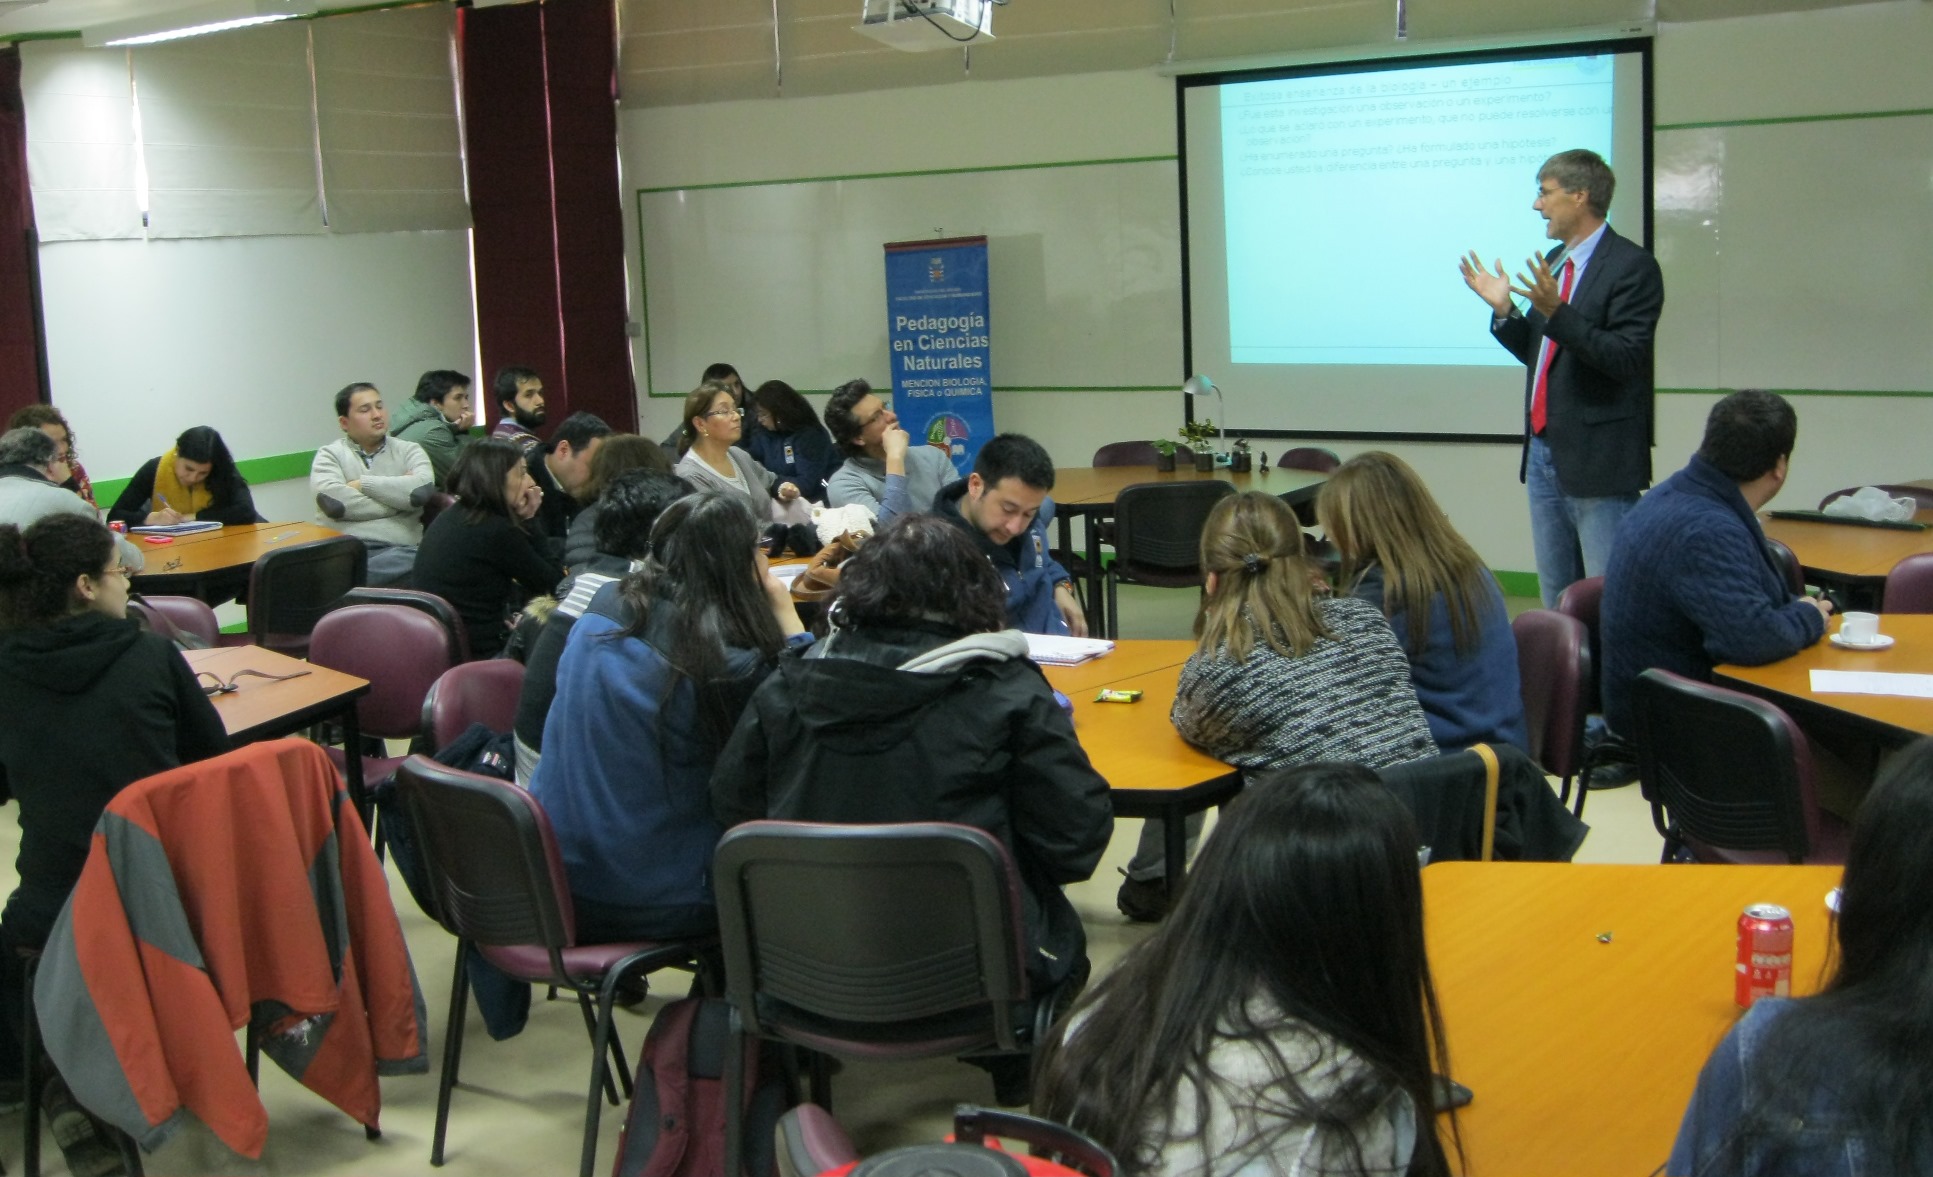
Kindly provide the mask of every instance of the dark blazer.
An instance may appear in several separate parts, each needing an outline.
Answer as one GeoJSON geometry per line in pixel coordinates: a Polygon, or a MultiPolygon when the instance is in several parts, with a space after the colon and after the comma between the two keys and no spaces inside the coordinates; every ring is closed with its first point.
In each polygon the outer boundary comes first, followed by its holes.
{"type": "Polygon", "coordinates": [[[1654,336],[1664,297],[1661,269],[1651,255],[1607,226],[1570,300],[1548,318],[1533,310],[1493,323],[1492,334],[1527,367],[1525,390],[1525,443],[1519,481],[1527,471],[1530,402],[1538,353],[1546,334],[1559,345],[1550,367],[1545,441],[1551,451],[1561,489],[1569,497],[1597,497],[1640,492],[1650,484],[1654,336]]]}

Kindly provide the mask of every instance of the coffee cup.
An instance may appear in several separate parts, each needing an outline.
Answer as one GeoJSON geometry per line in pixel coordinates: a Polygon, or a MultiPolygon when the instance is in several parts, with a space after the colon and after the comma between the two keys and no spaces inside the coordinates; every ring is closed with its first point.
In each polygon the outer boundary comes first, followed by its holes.
{"type": "Polygon", "coordinates": [[[1877,643],[1880,637],[1878,629],[1880,619],[1877,614],[1865,612],[1847,612],[1841,616],[1840,641],[1853,645],[1867,646],[1877,643]]]}

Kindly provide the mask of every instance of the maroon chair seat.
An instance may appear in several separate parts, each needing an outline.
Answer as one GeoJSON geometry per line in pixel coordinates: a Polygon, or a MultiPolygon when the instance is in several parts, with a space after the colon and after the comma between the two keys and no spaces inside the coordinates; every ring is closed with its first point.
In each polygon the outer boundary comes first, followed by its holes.
{"type": "Polygon", "coordinates": [[[1322,473],[1333,473],[1341,464],[1340,457],[1330,450],[1319,447],[1296,447],[1282,453],[1276,464],[1278,468],[1307,470],[1322,473]]]}
{"type": "Polygon", "coordinates": [[[1201,587],[1206,580],[1199,566],[1200,537],[1210,512],[1222,499],[1236,493],[1230,482],[1214,481],[1133,484],[1119,491],[1114,508],[1114,543],[1116,555],[1106,572],[1108,637],[1118,637],[1117,584],[1128,583],[1167,588],[1201,587]]]}
{"type": "Polygon", "coordinates": [[[1834,819],[1817,806],[1813,768],[1805,736],[1785,712],[1768,701],[1654,668],[1640,674],[1636,692],[1636,738],[1641,785],[1659,831],[1665,839],[1664,861],[1670,862],[1682,846],[1700,861],[1782,861],[1792,863],[1843,863],[1845,840],[1834,819]]]}
{"type": "Polygon", "coordinates": [[[1933,553],[1919,553],[1900,560],[1889,572],[1885,581],[1881,601],[1881,609],[1887,613],[1933,613],[1933,553]]]}
{"type": "Polygon", "coordinates": [[[1157,465],[1158,451],[1152,442],[1144,441],[1121,441],[1104,444],[1094,452],[1090,463],[1094,467],[1151,466],[1157,465]]]}
{"type": "MultiPolygon", "coordinates": [[[[1553,610],[1531,609],[1514,618],[1511,625],[1516,644],[1530,755],[1544,772],[1561,780],[1560,801],[1569,802],[1573,779],[1584,766],[1584,736],[1587,695],[1591,678],[1591,660],[1586,627],[1575,618],[1553,610]]],[[[1579,787],[1575,813],[1581,817],[1587,790],[1579,787]]]]}
{"type": "Polygon", "coordinates": [[[137,615],[150,631],[182,644],[202,648],[214,648],[221,638],[219,625],[214,609],[200,598],[174,595],[130,596],[129,614],[137,615]]]}
{"type": "MultiPolygon", "coordinates": [[[[436,681],[450,666],[451,645],[446,627],[428,612],[398,604],[357,604],[324,613],[310,638],[310,661],[369,681],[372,689],[357,702],[357,723],[362,736],[381,740],[415,738],[421,734],[425,700],[436,681]]],[[[402,761],[403,757],[362,756],[364,782],[382,782],[402,761]]],[[[330,748],[331,757],[341,768],[346,751],[330,748]]]]}
{"type": "Polygon", "coordinates": [[[331,608],[360,604],[395,604],[417,609],[436,619],[449,633],[450,665],[470,661],[466,626],[461,616],[447,600],[439,595],[419,590],[393,587],[360,586],[352,589],[339,598],[331,608]]]}
{"type": "Polygon", "coordinates": [[[423,704],[423,725],[435,749],[443,749],[476,722],[498,733],[513,730],[525,670],[521,663],[507,658],[466,663],[449,669],[434,684],[423,704]]]}
{"type": "Polygon", "coordinates": [[[458,939],[431,1155],[432,1165],[442,1165],[451,1096],[458,1078],[468,993],[467,964],[471,945],[515,979],[571,990],[576,995],[592,1037],[593,1055],[580,1161],[580,1177],[592,1177],[603,1094],[617,1101],[609,1067],[613,1066],[626,1099],[631,1095],[630,1075],[611,1022],[618,983],[669,967],[696,967],[710,944],[698,940],[578,945],[571,894],[561,854],[543,808],[530,793],[508,782],[451,769],[422,756],[410,756],[397,772],[398,786],[430,884],[434,920],[458,939]]]}

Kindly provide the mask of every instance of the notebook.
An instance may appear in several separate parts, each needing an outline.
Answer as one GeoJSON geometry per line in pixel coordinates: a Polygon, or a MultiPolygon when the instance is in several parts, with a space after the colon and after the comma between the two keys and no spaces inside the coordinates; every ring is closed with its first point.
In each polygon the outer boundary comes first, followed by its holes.
{"type": "Polygon", "coordinates": [[[1036,634],[1025,634],[1028,642],[1030,659],[1044,665],[1076,665],[1112,651],[1116,647],[1112,640],[1036,634]]]}
{"type": "Polygon", "coordinates": [[[129,528],[130,532],[137,534],[177,536],[192,534],[218,529],[224,525],[215,521],[189,521],[175,524],[140,525],[129,528]]]}

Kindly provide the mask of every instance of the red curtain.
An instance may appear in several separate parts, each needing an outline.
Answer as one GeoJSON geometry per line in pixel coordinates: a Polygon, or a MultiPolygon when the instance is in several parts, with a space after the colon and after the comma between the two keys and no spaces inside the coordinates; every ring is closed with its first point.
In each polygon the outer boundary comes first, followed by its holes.
{"type": "Polygon", "coordinates": [[[20,55],[17,46],[0,49],[0,425],[18,409],[44,400],[43,353],[37,302],[37,251],[26,162],[26,128],[20,81],[20,55]]]}
{"type": "Polygon", "coordinates": [[[626,290],[617,155],[615,10],[613,0],[549,0],[545,3],[459,10],[482,372],[477,377],[484,388],[497,368],[512,363],[535,368],[545,379],[550,426],[572,411],[592,411],[618,430],[636,430],[637,413],[626,326],[626,290]]]}

